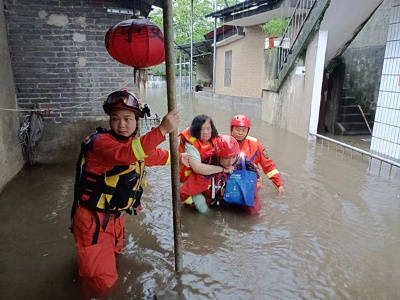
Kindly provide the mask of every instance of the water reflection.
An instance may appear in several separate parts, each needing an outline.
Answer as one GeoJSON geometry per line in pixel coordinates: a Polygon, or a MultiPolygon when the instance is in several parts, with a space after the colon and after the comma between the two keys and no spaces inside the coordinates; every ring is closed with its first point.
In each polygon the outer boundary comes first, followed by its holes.
{"type": "MultiPolygon", "coordinates": [[[[382,178],[368,172],[368,160],[364,157],[351,156],[345,152],[312,143],[257,120],[252,120],[251,134],[260,139],[282,173],[286,185],[287,197],[278,200],[270,182],[263,177],[264,188],[261,193],[264,208],[260,215],[253,217],[230,211],[213,211],[206,216],[187,211],[182,213],[182,222],[184,237],[184,273],[182,277],[185,296],[189,299],[230,299],[234,294],[236,299],[311,299],[395,299],[400,292],[396,283],[400,276],[394,266],[399,265],[400,257],[395,254],[400,241],[399,228],[399,180],[382,178]]],[[[179,104],[183,112],[182,128],[188,127],[195,114],[204,113],[211,116],[220,132],[229,132],[230,117],[241,112],[229,112],[202,106],[201,100],[195,99],[189,103],[181,98],[179,104]]]]}
{"type": "MultiPolygon", "coordinates": [[[[175,275],[170,173],[169,167],[146,168],[148,184],[143,199],[144,210],[137,215],[127,218],[125,248],[117,263],[120,276],[114,289],[100,299],[151,299],[156,295],[160,299],[397,299],[399,295],[400,237],[400,176],[387,177],[368,172],[368,160],[310,142],[254,118],[250,132],[264,144],[283,176],[287,197],[278,199],[272,184],[264,176],[261,194],[263,209],[259,215],[251,216],[233,210],[211,210],[209,214],[202,215],[184,207],[181,216],[183,239],[183,273],[175,275]]],[[[18,274],[19,279],[11,280],[1,275],[0,299],[83,299],[80,291],[73,237],[67,232],[69,209],[65,199],[72,199],[72,191],[64,185],[72,186],[73,166],[36,166],[20,173],[0,195],[1,201],[13,205],[4,205],[0,215],[4,222],[0,229],[4,242],[0,249],[5,259],[0,265],[5,274],[18,274]]],[[[188,100],[184,93],[177,98],[182,117],[181,130],[188,126],[195,115],[203,113],[211,116],[220,132],[229,132],[229,123],[232,116],[240,112],[223,111],[201,105],[201,99],[188,100]]],[[[165,90],[150,89],[139,94],[142,100],[161,116],[167,112],[165,90]]],[[[166,141],[161,147],[169,147],[166,141]]]]}

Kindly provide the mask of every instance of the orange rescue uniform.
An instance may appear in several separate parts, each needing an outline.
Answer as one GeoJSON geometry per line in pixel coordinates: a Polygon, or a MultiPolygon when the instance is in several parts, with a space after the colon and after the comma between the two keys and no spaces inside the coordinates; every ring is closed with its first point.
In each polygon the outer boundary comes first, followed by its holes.
{"type": "MultiPolygon", "coordinates": [[[[116,266],[116,259],[115,254],[121,253],[123,244],[125,217],[125,211],[122,210],[120,215],[116,213],[107,214],[98,207],[104,207],[105,198],[103,194],[96,205],[93,209],[89,209],[87,205],[83,206],[84,196],[79,200],[82,204],[77,205],[73,218],[72,229],[78,253],[78,258],[79,272],[81,277],[86,280],[90,279],[91,283],[99,290],[105,290],[113,286],[118,276],[116,266]],[[96,230],[96,224],[106,224],[106,227],[101,226],[96,243],[94,237],[96,230]],[[109,218],[108,222],[104,222],[105,218],[109,218]]],[[[133,137],[125,140],[119,140],[110,133],[104,133],[99,135],[94,141],[92,147],[85,157],[85,168],[87,172],[98,175],[102,175],[118,166],[134,165],[143,161],[146,166],[164,165],[169,163],[170,157],[169,151],[156,148],[165,138],[158,127],[148,133],[138,138],[133,137]]]]}
{"type": "Polygon", "coordinates": [[[268,156],[267,152],[263,146],[255,137],[247,136],[243,141],[239,142],[240,149],[242,153],[246,155],[247,159],[254,163],[256,166],[260,165],[265,175],[272,181],[276,188],[284,185],[283,181],[272,159],[268,156]]]}

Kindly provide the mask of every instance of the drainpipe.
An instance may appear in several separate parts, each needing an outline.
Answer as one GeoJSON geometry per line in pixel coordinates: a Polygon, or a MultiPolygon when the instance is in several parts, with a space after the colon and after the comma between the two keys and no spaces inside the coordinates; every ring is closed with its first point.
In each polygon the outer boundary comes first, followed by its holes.
{"type": "MultiPolygon", "coordinates": [[[[178,145],[178,133],[177,130],[169,134],[171,162],[172,199],[173,211],[174,244],[175,262],[175,272],[182,272],[182,243],[180,206],[179,181],[179,168],[178,145]]],[[[167,89],[168,112],[177,107],[176,101],[175,80],[175,59],[173,35],[172,3],[172,0],[164,0],[163,3],[164,36],[165,54],[166,69],[167,89]]]]}

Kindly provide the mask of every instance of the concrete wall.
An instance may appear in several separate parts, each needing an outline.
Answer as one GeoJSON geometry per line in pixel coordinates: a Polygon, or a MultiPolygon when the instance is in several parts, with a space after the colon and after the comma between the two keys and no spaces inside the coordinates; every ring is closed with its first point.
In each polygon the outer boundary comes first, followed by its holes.
{"type": "MultiPolygon", "coordinates": [[[[319,41],[317,35],[310,44],[307,49],[306,55],[302,58],[298,58],[294,71],[289,74],[288,77],[278,93],[267,90],[263,90],[262,105],[262,120],[300,136],[305,138],[309,137],[310,122],[312,106],[312,99],[318,95],[313,95],[314,91],[314,84],[322,81],[317,72],[317,61],[319,41]],[[305,67],[305,75],[296,74],[296,67],[305,67]]],[[[315,123],[316,119],[311,121],[315,123]]],[[[317,106],[316,110],[320,109],[317,106]]]]}
{"type": "Polygon", "coordinates": [[[371,113],[372,120],[375,111],[378,97],[380,81],[380,76],[382,69],[386,45],[386,39],[388,31],[390,15],[393,0],[385,0],[343,54],[344,62],[346,66],[344,86],[344,96],[351,96],[356,98],[357,102],[363,106],[365,112],[371,113]]]}
{"type": "Polygon", "coordinates": [[[22,149],[19,140],[19,112],[16,111],[16,99],[13,76],[10,58],[8,41],[3,7],[4,3],[3,0],[0,0],[0,64],[1,68],[0,75],[0,154],[0,192],[8,182],[20,171],[23,166],[24,161],[22,155],[22,149]],[[5,109],[12,109],[10,110],[3,110],[5,109]]]}
{"type": "Polygon", "coordinates": [[[265,90],[273,91],[277,91],[277,83],[276,79],[277,69],[277,63],[278,53],[277,48],[270,48],[264,50],[264,64],[263,68],[262,85],[262,89],[265,90]]]}
{"type": "Polygon", "coordinates": [[[56,164],[75,164],[79,154],[81,144],[85,137],[95,132],[95,129],[99,126],[106,128],[108,128],[108,121],[104,118],[100,118],[96,120],[94,119],[86,120],[82,119],[72,122],[54,123],[54,121],[48,120],[45,121],[45,133],[40,140],[36,149],[37,157],[37,161],[41,163],[56,164]]]}
{"type": "Polygon", "coordinates": [[[310,113],[310,107],[311,97],[305,97],[304,92],[306,88],[306,77],[309,73],[306,75],[297,75],[292,71],[278,93],[272,91],[264,90],[262,100],[262,120],[293,133],[306,138],[308,137],[308,132],[310,113]]]}
{"type": "Polygon", "coordinates": [[[216,94],[228,95],[229,96],[248,97],[261,98],[261,91],[263,72],[264,56],[263,58],[264,49],[265,33],[262,32],[260,26],[245,27],[245,37],[229,44],[217,47],[216,66],[216,85],[215,90],[216,94]],[[224,87],[225,59],[225,52],[231,50],[232,50],[232,70],[231,87],[224,87]]]}
{"type": "Polygon", "coordinates": [[[204,105],[207,105],[211,107],[215,107],[219,109],[237,112],[232,115],[232,117],[236,114],[244,114],[250,117],[254,118],[261,119],[262,115],[261,98],[241,97],[232,96],[213,94],[212,92],[204,91],[194,93],[194,100],[200,102],[204,105]]]}

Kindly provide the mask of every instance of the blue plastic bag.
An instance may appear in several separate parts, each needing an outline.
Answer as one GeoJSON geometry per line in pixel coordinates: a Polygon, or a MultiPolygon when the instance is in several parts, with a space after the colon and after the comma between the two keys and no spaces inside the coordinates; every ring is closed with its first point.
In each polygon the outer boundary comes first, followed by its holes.
{"type": "Polygon", "coordinates": [[[254,196],[257,180],[257,173],[252,171],[246,170],[245,165],[245,158],[243,157],[241,158],[242,170],[234,170],[232,174],[230,174],[227,181],[225,190],[224,195],[224,200],[229,203],[233,204],[249,206],[254,206],[254,196]]]}

